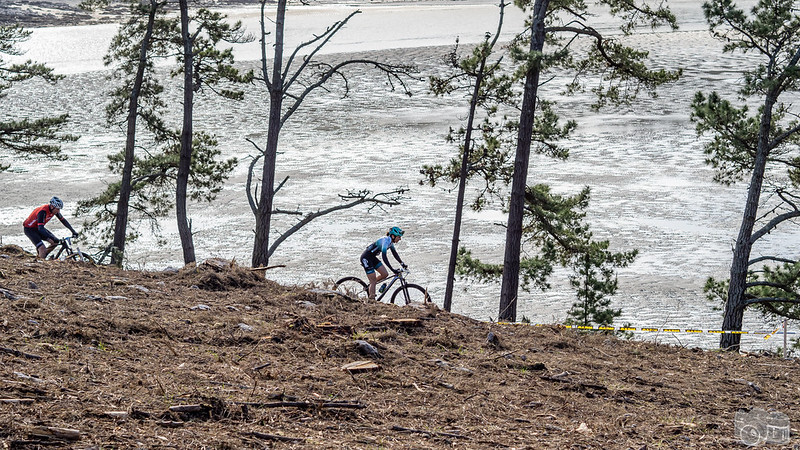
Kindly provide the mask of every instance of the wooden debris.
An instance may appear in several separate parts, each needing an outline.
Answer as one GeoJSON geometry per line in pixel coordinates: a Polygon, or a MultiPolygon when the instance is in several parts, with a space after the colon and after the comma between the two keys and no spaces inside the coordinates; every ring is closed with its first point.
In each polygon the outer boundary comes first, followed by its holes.
{"type": "Polygon", "coordinates": [[[267,362],[265,363],[260,365],[252,368],[253,371],[258,371],[267,367],[271,365],[273,363],[269,362],[267,362]]]}
{"type": "Polygon", "coordinates": [[[429,436],[440,436],[454,438],[470,440],[472,439],[469,437],[454,433],[438,432],[429,431],[414,429],[407,428],[394,425],[390,430],[407,433],[414,433],[423,434],[429,436]]]}
{"type": "Polygon", "coordinates": [[[0,403],[15,404],[27,404],[34,403],[35,399],[29,398],[0,398],[0,403]]]}
{"type": "Polygon", "coordinates": [[[544,375],[539,377],[544,380],[565,383],[572,384],[578,386],[582,388],[592,389],[605,391],[608,389],[606,386],[597,384],[581,382],[568,378],[569,372],[565,371],[557,375],[551,376],[544,375]]]}
{"type": "Polygon", "coordinates": [[[413,318],[401,318],[399,319],[389,319],[388,323],[409,327],[417,327],[422,326],[423,322],[419,319],[413,318]]]}
{"type": "Polygon", "coordinates": [[[209,406],[200,404],[194,404],[192,405],[177,405],[169,407],[169,412],[184,413],[192,413],[203,412],[207,411],[211,409],[209,406]]]}
{"type": "Polygon", "coordinates": [[[263,267],[258,267],[250,268],[249,270],[253,272],[259,272],[264,273],[268,270],[270,270],[276,268],[282,268],[287,267],[284,265],[275,265],[271,266],[263,267]]]}
{"type": "Polygon", "coordinates": [[[127,411],[107,411],[102,414],[111,418],[119,420],[123,420],[128,419],[129,415],[127,411]]]}
{"type": "Polygon", "coordinates": [[[287,442],[303,442],[306,440],[302,438],[297,438],[281,436],[276,435],[257,432],[248,432],[246,433],[242,433],[246,436],[252,436],[261,439],[274,441],[287,442]]]}
{"type": "Polygon", "coordinates": [[[75,441],[81,439],[81,432],[78,430],[63,428],[43,426],[37,426],[32,429],[30,435],[38,437],[66,440],[75,441]]]}
{"type": "Polygon", "coordinates": [[[0,347],[0,352],[8,353],[14,355],[14,356],[23,357],[29,359],[34,359],[38,360],[43,358],[42,357],[38,355],[30,354],[26,353],[13,349],[8,348],[0,347]]]}
{"type": "Polygon", "coordinates": [[[179,421],[157,421],[156,424],[162,427],[169,428],[179,428],[185,425],[185,422],[179,421]]]}
{"type": "Polygon", "coordinates": [[[371,361],[355,361],[357,362],[348,363],[341,367],[342,370],[348,372],[352,374],[365,372],[376,371],[381,370],[381,367],[377,364],[371,361]]]}
{"type": "Polygon", "coordinates": [[[280,401],[278,402],[261,403],[257,402],[234,402],[235,405],[252,407],[257,408],[285,408],[289,407],[303,409],[317,408],[324,409],[335,409],[339,408],[346,409],[363,409],[367,406],[358,402],[344,401],[316,402],[298,401],[280,401]]]}
{"type": "Polygon", "coordinates": [[[353,333],[353,329],[351,326],[334,324],[330,322],[323,322],[325,323],[320,323],[316,325],[317,328],[327,332],[339,333],[349,335],[353,333]]]}
{"type": "Polygon", "coordinates": [[[10,300],[13,300],[17,299],[16,295],[11,291],[3,288],[0,288],[0,294],[1,294],[6,298],[10,300]]]}

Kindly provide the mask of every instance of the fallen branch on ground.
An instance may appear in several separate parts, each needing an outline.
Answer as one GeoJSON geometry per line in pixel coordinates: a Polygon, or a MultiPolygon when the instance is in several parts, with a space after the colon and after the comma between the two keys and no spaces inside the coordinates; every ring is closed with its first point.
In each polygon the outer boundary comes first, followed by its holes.
{"type": "Polygon", "coordinates": [[[434,436],[432,435],[447,437],[471,440],[470,437],[457,434],[454,433],[436,432],[406,428],[395,425],[390,429],[393,431],[412,433],[425,434],[423,435],[434,436]]]}
{"type": "Polygon", "coordinates": [[[319,403],[299,401],[283,401],[281,402],[272,402],[268,403],[252,402],[232,402],[236,405],[243,406],[248,406],[258,408],[280,408],[291,407],[303,409],[313,408],[330,409],[334,408],[355,409],[363,409],[368,406],[357,402],[337,401],[319,403]]]}
{"type": "Polygon", "coordinates": [[[13,349],[0,347],[0,352],[8,353],[13,355],[15,356],[22,357],[30,359],[38,359],[36,360],[42,359],[42,357],[38,355],[30,354],[26,353],[13,349]]]}
{"type": "Polygon", "coordinates": [[[263,433],[257,432],[247,432],[242,434],[246,436],[251,436],[256,437],[260,439],[276,441],[287,442],[304,442],[305,439],[301,438],[297,438],[281,436],[263,433]]]}

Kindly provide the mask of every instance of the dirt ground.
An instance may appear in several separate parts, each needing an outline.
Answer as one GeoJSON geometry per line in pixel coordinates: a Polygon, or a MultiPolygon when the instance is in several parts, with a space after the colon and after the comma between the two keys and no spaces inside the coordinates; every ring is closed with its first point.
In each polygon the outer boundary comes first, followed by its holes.
{"type": "MultiPolygon", "coordinates": [[[[712,352],[618,339],[613,336],[558,328],[484,323],[430,307],[364,303],[334,294],[324,286],[283,287],[234,262],[213,260],[172,272],[137,272],[79,262],[39,260],[15,246],[0,247],[0,448],[26,449],[43,448],[103,449],[108,448],[584,448],[641,449],[674,448],[745,448],[735,433],[734,416],[757,408],[787,415],[793,427],[800,419],[797,381],[800,364],[774,356],[712,352]]],[[[796,430],[782,448],[793,448],[796,430]]]]}

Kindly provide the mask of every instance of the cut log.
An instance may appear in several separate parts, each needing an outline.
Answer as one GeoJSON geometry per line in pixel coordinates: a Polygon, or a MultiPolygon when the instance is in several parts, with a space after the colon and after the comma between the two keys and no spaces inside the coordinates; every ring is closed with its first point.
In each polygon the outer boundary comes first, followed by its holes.
{"type": "Polygon", "coordinates": [[[377,364],[371,361],[355,361],[357,362],[348,363],[341,367],[342,370],[348,372],[352,374],[357,373],[376,371],[381,370],[381,367],[377,364]]]}
{"type": "Polygon", "coordinates": [[[33,428],[29,434],[33,436],[56,439],[75,441],[81,439],[81,432],[78,430],[63,428],[43,426],[38,426],[33,428]]]}

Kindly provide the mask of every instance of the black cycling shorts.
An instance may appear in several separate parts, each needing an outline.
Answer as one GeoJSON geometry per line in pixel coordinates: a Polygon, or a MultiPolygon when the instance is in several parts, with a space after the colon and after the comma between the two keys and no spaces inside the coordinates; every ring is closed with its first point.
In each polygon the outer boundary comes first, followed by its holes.
{"type": "Polygon", "coordinates": [[[369,252],[364,252],[361,256],[360,262],[367,275],[376,272],[374,271],[383,265],[383,264],[375,255],[369,252]]]}
{"type": "Polygon", "coordinates": [[[38,228],[32,228],[24,227],[24,232],[25,234],[37,248],[44,245],[44,241],[50,237],[46,236],[39,232],[38,228]]]}

